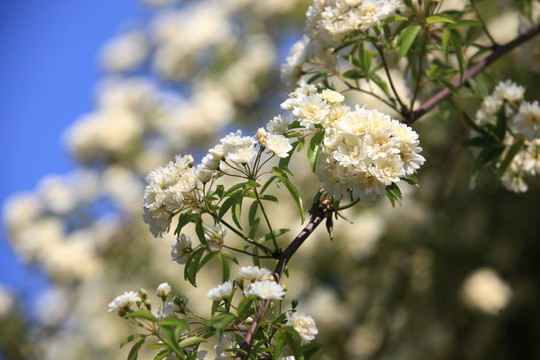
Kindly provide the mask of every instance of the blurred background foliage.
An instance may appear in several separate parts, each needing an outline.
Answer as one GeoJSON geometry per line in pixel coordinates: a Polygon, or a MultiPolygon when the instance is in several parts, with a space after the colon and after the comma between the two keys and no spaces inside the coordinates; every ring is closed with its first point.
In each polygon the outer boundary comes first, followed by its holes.
{"type": "MultiPolygon", "coordinates": [[[[238,126],[251,133],[275,116],[287,94],[279,79],[279,67],[293,42],[301,36],[308,0],[252,0],[198,1],[146,0],[148,24],[122,30],[98,52],[105,75],[96,97],[95,111],[80,117],[62,136],[78,165],[72,174],[45,178],[33,193],[15,194],[4,206],[4,227],[16,252],[29,264],[45,271],[51,284],[33,303],[33,310],[28,312],[16,293],[0,287],[0,357],[7,359],[125,359],[128,349],[117,349],[120,343],[133,329],[106,311],[108,303],[118,294],[142,286],[150,291],[167,280],[175,293],[186,293],[195,311],[208,314],[206,292],[217,284],[211,270],[201,272],[195,291],[183,281],[183,268],[170,260],[170,246],[175,238],[153,239],[141,218],[144,178],[148,171],[171,160],[174,154],[193,152],[196,159],[221,136],[238,126]]],[[[474,160],[471,150],[462,145],[470,134],[465,122],[445,103],[412,126],[419,134],[426,163],[418,174],[420,188],[403,187],[404,204],[393,209],[386,199],[358,206],[336,222],[333,242],[321,228],[305,244],[291,262],[286,301],[300,300],[300,308],[315,318],[320,332],[315,340],[323,345],[317,359],[540,359],[540,265],[540,223],[538,219],[539,179],[530,178],[528,193],[516,195],[497,186],[494,173],[481,172],[477,188],[468,188],[474,160]]],[[[491,91],[498,80],[510,78],[527,88],[525,98],[530,101],[540,98],[540,69],[538,59],[540,41],[537,37],[524,45],[528,50],[518,50],[497,61],[483,77],[491,91]]],[[[518,34],[518,3],[486,0],[478,2],[495,37],[504,42],[518,34]]],[[[305,204],[309,203],[318,186],[305,163],[292,163],[305,204]]],[[[293,204],[285,201],[269,210],[278,223],[296,233],[300,228],[293,204]]],[[[457,105],[473,116],[481,100],[454,99],[457,105]]],[[[446,1],[447,8],[464,6],[466,1],[446,1]]],[[[146,351],[140,356],[151,359],[153,352],[146,351]]]]}

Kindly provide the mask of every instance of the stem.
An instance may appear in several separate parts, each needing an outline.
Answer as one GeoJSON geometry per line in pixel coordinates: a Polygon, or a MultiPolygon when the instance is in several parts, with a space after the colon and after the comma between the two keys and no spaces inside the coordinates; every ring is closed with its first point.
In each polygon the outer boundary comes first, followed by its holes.
{"type": "MultiPolygon", "coordinates": [[[[331,216],[331,212],[329,213],[322,201],[312,208],[312,215],[309,222],[295,238],[280,256],[277,264],[273,273],[276,282],[279,282],[281,276],[288,262],[294,254],[300,247],[303,243],[313,232],[317,227],[327,216],[331,216]]],[[[243,360],[245,353],[249,354],[254,335],[259,325],[259,323],[264,317],[268,309],[271,300],[262,300],[261,305],[258,310],[251,325],[246,334],[240,348],[236,355],[235,360],[243,360]]]]}
{"type": "Polygon", "coordinates": [[[280,249],[279,248],[275,238],[274,232],[265,210],[262,202],[260,199],[258,192],[256,188],[253,189],[253,190],[262,212],[272,237],[273,244],[276,250],[280,249]]]}
{"type": "Polygon", "coordinates": [[[378,46],[375,45],[375,47],[379,53],[380,58],[381,58],[386,75],[391,86],[391,87],[396,99],[400,105],[401,109],[401,113],[402,112],[406,107],[400,98],[392,80],[386,60],[384,56],[384,52],[383,49],[378,46]]]}
{"type": "Polygon", "coordinates": [[[234,248],[224,244],[222,244],[221,247],[237,252],[242,253],[249,256],[254,257],[267,259],[274,258],[273,256],[268,256],[270,255],[264,256],[263,256],[251,253],[247,251],[234,248]]]}
{"type": "Polygon", "coordinates": [[[474,0],[471,0],[470,3],[473,10],[474,11],[477,18],[482,25],[482,29],[485,34],[486,35],[493,46],[498,46],[498,44],[488,31],[486,24],[483,18],[477,8],[474,0]]]}
{"type": "Polygon", "coordinates": [[[211,213],[211,215],[233,232],[240,237],[245,241],[255,246],[260,248],[264,251],[266,255],[271,256],[271,250],[266,247],[263,245],[251,240],[223,219],[218,219],[218,218],[215,214],[211,213]]]}
{"type": "MultiPolygon", "coordinates": [[[[492,53],[471,67],[463,76],[461,80],[458,79],[453,82],[454,87],[458,88],[462,86],[471,78],[475,76],[500,57],[504,55],[531,38],[540,33],[540,25],[536,25],[536,26],[507,43],[494,49],[492,53]]],[[[451,95],[449,88],[444,88],[437,93],[420,106],[408,117],[404,118],[403,122],[406,124],[411,124],[427,113],[430,110],[451,95]]]]}

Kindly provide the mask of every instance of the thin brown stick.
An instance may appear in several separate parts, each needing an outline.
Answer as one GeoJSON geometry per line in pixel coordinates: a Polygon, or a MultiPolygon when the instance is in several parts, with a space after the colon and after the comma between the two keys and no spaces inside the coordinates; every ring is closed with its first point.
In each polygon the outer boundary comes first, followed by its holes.
{"type": "MultiPolygon", "coordinates": [[[[312,215],[308,223],[288,246],[280,255],[277,264],[273,273],[276,282],[279,282],[285,268],[290,259],[303,243],[313,232],[324,219],[332,214],[328,214],[328,207],[324,203],[324,199],[311,208],[312,215]]],[[[257,330],[259,323],[264,317],[271,301],[269,300],[263,300],[251,325],[246,334],[238,352],[236,355],[235,360],[243,360],[246,353],[248,353],[252,343],[254,334],[257,330]]]]}
{"type": "MultiPolygon", "coordinates": [[[[496,47],[491,54],[481,60],[464,73],[462,79],[458,79],[453,82],[453,86],[457,88],[462,86],[471,78],[475,76],[496,60],[531,38],[540,33],[540,25],[537,25],[528,31],[520,35],[513,40],[503,45],[496,47]]],[[[407,124],[411,124],[417,120],[452,94],[449,88],[444,88],[417,108],[411,115],[404,118],[403,122],[407,124]]]]}

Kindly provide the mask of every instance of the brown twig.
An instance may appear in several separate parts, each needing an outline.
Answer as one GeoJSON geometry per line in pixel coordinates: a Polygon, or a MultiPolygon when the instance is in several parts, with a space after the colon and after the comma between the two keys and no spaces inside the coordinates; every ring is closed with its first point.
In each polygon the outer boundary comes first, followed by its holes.
{"type": "MultiPolygon", "coordinates": [[[[540,33],[540,25],[537,25],[528,31],[520,35],[513,40],[503,45],[496,47],[493,52],[466,71],[461,79],[458,79],[453,82],[453,86],[457,88],[462,86],[471,78],[475,76],[500,57],[504,55],[531,38],[540,33]]],[[[417,120],[434,107],[451,95],[449,88],[444,88],[429,99],[403,120],[404,123],[411,124],[417,120]]]]}
{"type": "MultiPolygon", "coordinates": [[[[331,211],[329,205],[330,203],[328,199],[322,198],[314,204],[310,211],[311,215],[310,221],[308,223],[288,246],[280,255],[277,264],[273,273],[276,282],[280,282],[279,281],[288,262],[294,254],[300,247],[303,243],[313,232],[324,219],[331,215],[331,211]]],[[[259,321],[263,319],[268,309],[271,300],[263,300],[252,323],[245,336],[239,350],[236,355],[235,360],[242,360],[249,351],[253,340],[253,337],[259,325],[259,321]]]]}

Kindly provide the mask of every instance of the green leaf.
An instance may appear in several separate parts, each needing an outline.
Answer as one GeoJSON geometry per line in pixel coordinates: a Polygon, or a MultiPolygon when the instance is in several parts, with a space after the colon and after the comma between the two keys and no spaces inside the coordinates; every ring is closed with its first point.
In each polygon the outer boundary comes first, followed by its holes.
{"type": "Polygon", "coordinates": [[[296,203],[299,212],[301,217],[301,223],[303,223],[305,219],[304,214],[303,206],[302,204],[302,200],[299,195],[298,191],[294,185],[290,182],[284,169],[279,169],[281,168],[273,167],[272,171],[286,187],[291,194],[296,203]]]}
{"type": "Polygon", "coordinates": [[[385,94],[388,98],[392,98],[392,95],[390,91],[386,82],[381,79],[378,75],[373,72],[369,74],[369,79],[373,81],[385,94]]]}
{"type": "Polygon", "coordinates": [[[271,233],[268,233],[262,237],[257,240],[258,243],[263,243],[270,240],[274,237],[275,238],[276,238],[290,231],[290,229],[277,229],[279,230],[275,230],[271,233]]]}
{"type": "Polygon", "coordinates": [[[220,184],[221,185],[217,185],[216,189],[216,193],[220,199],[223,198],[224,194],[224,186],[220,184]]]}
{"type": "Polygon", "coordinates": [[[343,73],[343,77],[347,78],[348,79],[360,79],[365,77],[365,72],[357,69],[350,69],[352,70],[348,70],[343,73]]]}
{"type": "Polygon", "coordinates": [[[277,178],[276,176],[272,176],[272,177],[268,179],[261,189],[260,194],[263,194],[270,184],[277,178]]]}
{"type": "Polygon", "coordinates": [[[507,128],[507,119],[505,110],[505,106],[501,106],[501,107],[498,112],[497,117],[497,122],[495,130],[495,134],[500,141],[503,141],[505,137],[507,128]]]}
{"type": "Polygon", "coordinates": [[[508,150],[502,161],[499,166],[497,173],[497,181],[500,181],[506,170],[515,156],[521,149],[522,148],[524,143],[524,139],[523,138],[519,138],[508,150]]]}
{"type": "Polygon", "coordinates": [[[313,357],[317,351],[321,348],[321,345],[316,343],[309,343],[311,344],[307,344],[302,347],[302,350],[305,357],[305,360],[307,360],[313,357]]]}
{"type": "Polygon", "coordinates": [[[170,349],[168,345],[162,342],[160,343],[155,343],[148,346],[148,349],[152,350],[153,349],[170,349]]]}
{"type": "Polygon", "coordinates": [[[196,223],[195,229],[196,231],[197,236],[199,239],[200,243],[206,246],[207,245],[207,241],[205,236],[204,233],[203,223],[202,218],[199,217],[196,223]]]}
{"type": "Polygon", "coordinates": [[[284,327],[285,332],[286,330],[285,336],[287,343],[292,351],[294,355],[295,359],[304,359],[303,354],[300,346],[297,341],[300,341],[298,333],[292,328],[290,327],[284,327]]]}
{"type": "Polygon", "coordinates": [[[387,186],[386,189],[387,196],[391,203],[394,208],[395,206],[395,202],[397,201],[399,205],[402,205],[402,195],[400,190],[398,186],[394,183],[391,183],[393,184],[387,186]]]}
{"type": "Polygon", "coordinates": [[[239,194],[241,194],[241,192],[237,192],[229,197],[229,198],[225,200],[221,206],[220,210],[218,214],[218,218],[221,219],[228,210],[235,204],[237,200],[236,196],[239,194]]]}
{"type": "Polygon", "coordinates": [[[487,136],[479,136],[481,137],[477,137],[466,140],[463,144],[466,146],[475,147],[486,147],[496,145],[496,140],[491,137],[487,136]]]}
{"type": "Polygon", "coordinates": [[[178,224],[174,232],[175,235],[180,235],[182,228],[194,219],[190,211],[186,211],[188,212],[181,213],[178,218],[178,224]]]}
{"type": "Polygon", "coordinates": [[[120,349],[128,343],[136,339],[137,339],[147,336],[143,334],[133,334],[129,336],[120,344],[120,349]]]}
{"type": "Polygon", "coordinates": [[[278,331],[275,335],[273,339],[274,343],[274,350],[272,360],[277,360],[281,354],[281,352],[285,344],[285,337],[283,333],[284,332],[278,331]]]}
{"type": "Polygon", "coordinates": [[[189,330],[189,326],[186,320],[173,317],[164,317],[161,321],[161,325],[164,326],[164,325],[169,326],[177,327],[177,328],[189,330]]]}
{"type": "Polygon", "coordinates": [[[247,315],[250,310],[251,305],[253,302],[257,297],[258,296],[252,295],[243,299],[238,306],[237,310],[238,312],[238,316],[244,319],[247,318],[248,315],[247,315]]]}
{"type": "Polygon", "coordinates": [[[482,149],[475,162],[469,185],[470,188],[473,189],[476,187],[477,178],[480,171],[484,165],[499,157],[504,150],[504,146],[497,145],[499,146],[495,146],[482,149]]]}
{"type": "Polygon", "coordinates": [[[223,324],[227,324],[227,326],[238,317],[236,315],[229,313],[223,313],[225,314],[220,314],[208,320],[206,324],[205,323],[205,328],[215,327],[214,325],[219,323],[223,325],[223,324]]]}
{"type": "Polygon", "coordinates": [[[187,347],[204,342],[208,341],[207,340],[203,338],[194,336],[196,337],[191,337],[183,340],[179,343],[179,347],[182,348],[187,347]]]}
{"type": "Polygon", "coordinates": [[[250,207],[248,215],[248,222],[250,227],[252,227],[257,213],[258,207],[258,203],[257,201],[253,201],[250,207]]]}
{"type": "Polygon", "coordinates": [[[465,121],[469,127],[470,127],[477,132],[484,135],[488,135],[491,136],[489,133],[473,121],[468,114],[464,111],[463,110],[462,114],[465,121]]]}
{"type": "Polygon", "coordinates": [[[171,349],[168,348],[163,350],[156,355],[153,360],[161,360],[165,358],[171,353],[171,349]]]}
{"type": "Polygon", "coordinates": [[[466,64],[465,65],[465,60],[461,42],[460,38],[458,33],[454,31],[451,32],[450,41],[453,49],[457,59],[460,73],[460,79],[462,78],[464,73],[466,64]]]}
{"type": "Polygon", "coordinates": [[[191,254],[186,262],[184,270],[184,278],[190,282],[194,287],[197,287],[196,282],[196,276],[199,269],[199,263],[202,256],[206,248],[199,248],[191,254]]]}
{"type": "Polygon", "coordinates": [[[430,24],[437,23],[450,23],[455,24],[456,22],[449,16],[445,14],[436,14],[438,15],[433,15],[426,18],[426,23],[430,24]]]}
{"type": "Polygon", "coordinates": [[[255,256],[252,257],[252,261],[254,266],[256,266],[260,267],[260,260],[258,256],[255,255],[258,255],[258,248],[253,248],[252,252],[255,256]]]}
{"type": "Polygon", "coordinates": [[[315,172],[316,166],[316,162],[317,158],[320,148],[320,146],[324,137],[324,131],[319,131],[311,138],[307,152],[307,156],[313,172],[315,172]]]}
{"type": "Polygon", "coordinates": [[[210,251],[200,262],[198,268],[198,270],[201,270],[206,263],[207,263],[218,254],[218,251],[210,251]]]}
{"type": "Polygon", "coordinates": [[[256,218],[251,226],[248,237],[250,239],[254,239],[255,236],[259,225],[260,219],[261,218],[256,218]]]}
{"type": "Polygon", "coordinates": [[[138,352],[143,345],[145,341],[146,338],[143,338],[134,344],[130,351],[128,355],[128,360],[137,360],[138,358],[138,352]]]}
{"type": "Polygon", "coordinates": [[[147,320],[152,322],[157,323],[157,321],[156,317],[146,310],[140,310],[126,315],[126,318],[134,318],[147,320]]]}
{"type": "Polygon", "coordinates": [[[408,28],[400,35],[400,48],[396,61],[398,61],[406,55],[410,49],[421,27],[420,25],[416,25],[408,28]]]}
{"type": "Polygon", "coordinates": [[[241,224],[241,210],[243,201],[244,193],[237,193],[239,194],[234,196],[235,200],[232,207],[232,217],[234,222],[238,227],[239,229],[243,230],[241,224]]]}
{"type": "Polygon", "coordinates": [[[455,28],[464,26],[471,27],[477,27],[482,26],[482,23],[478,21],[474,20],[466,19],[462,19],[449,26],[449,29],[455,29],[455,28]]]}
{"type": "Polygon", "coordinates": [[[226,259],[220,251],[219,256],[219,258],[222,265],[222,281],[225,282],[229,280],[230,274],[230,270],[229,265],[226,259]]]}
{"type": "Polygon", "coordinates": [[[239,263],[235,256],[232,254],[226,251],[221,251],[221,254],[227,259],[237,264],[239,264],[239,263]]]}
{"type": "Polygon", "coordinates": [[[445,29],[444,31],[443,29],[443,33],[441,45],[444,56],[446,62],[448,62],[449,46],[448,47],[449,43],[450,35],[451,35],[450,31],[445,29]]]}
{"type": "Polygon", "coordinates": [[[174,351],[179,355],[180,355],[184,354],[178,343],[178,339],[177,339],[175,334],[174,327],[168,326],[162,326],[160,327],[164,338],[165,338],[166,342],[171,348],[174,351]]]}
{"type": "Polygon", "coordinates": [[[248,180],[245,184],[244,189],[247,190],[259,187],[262,186],[259,183],[253,180],[248,180]]]}

